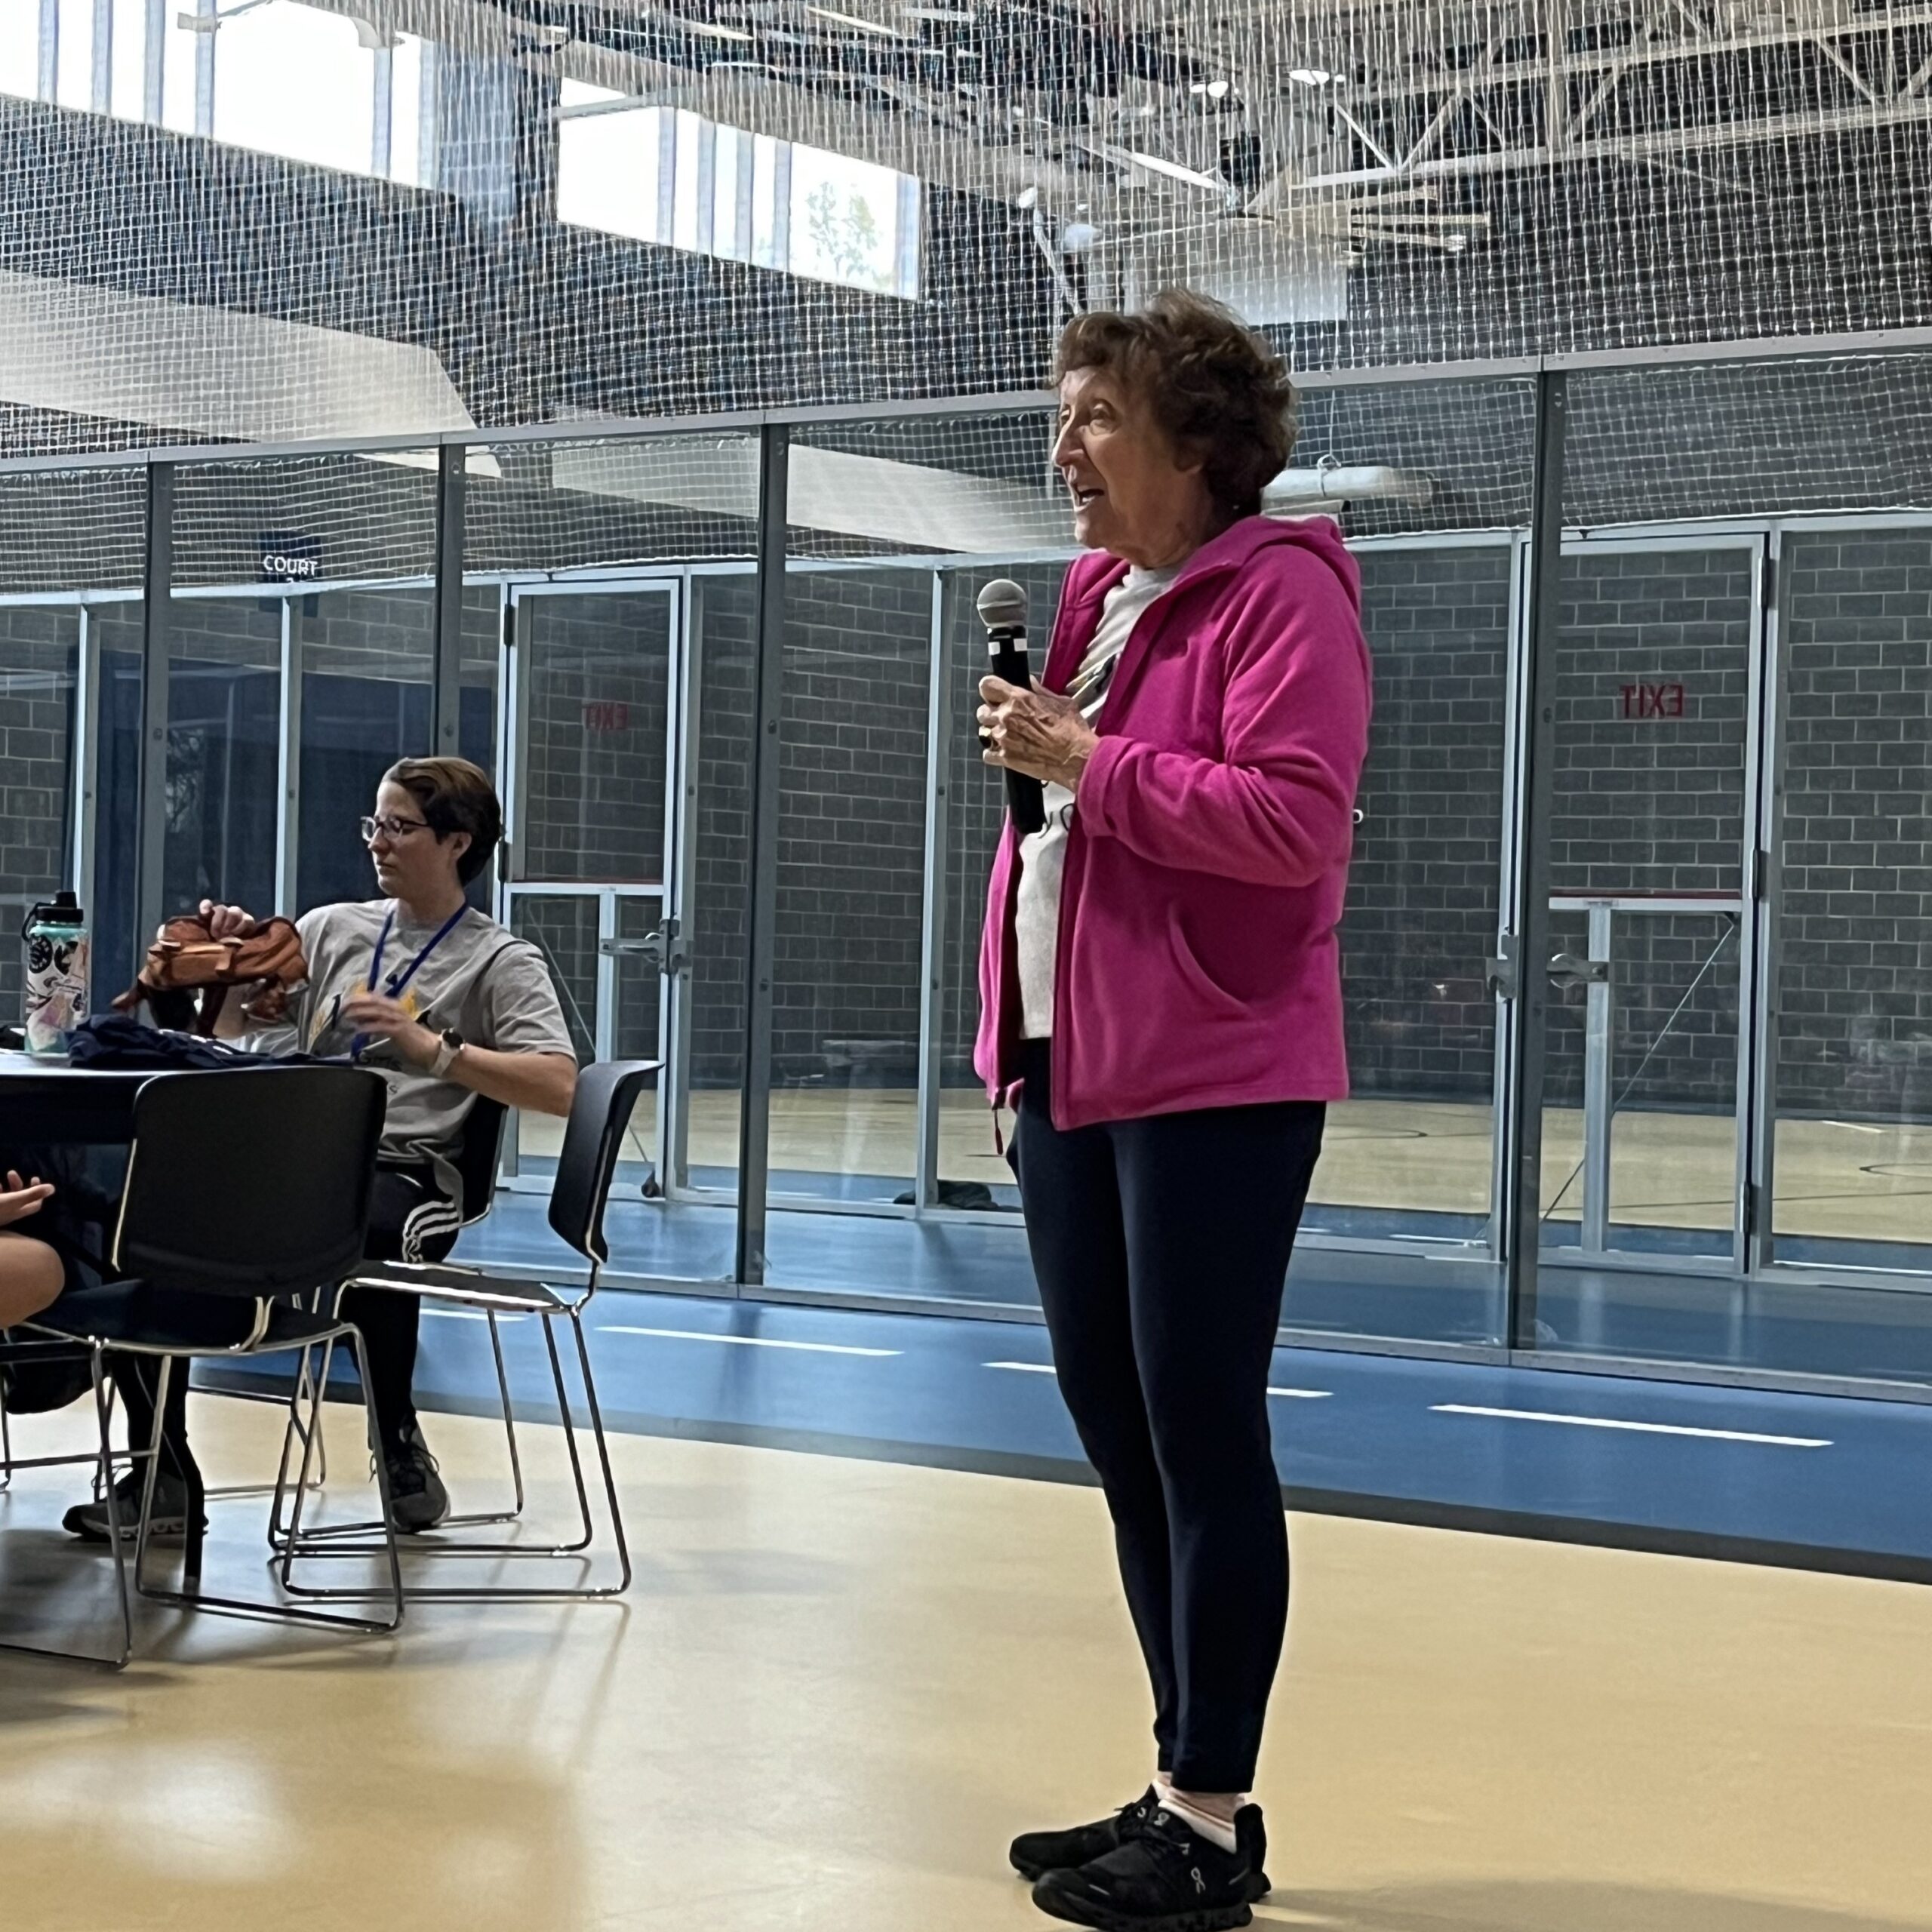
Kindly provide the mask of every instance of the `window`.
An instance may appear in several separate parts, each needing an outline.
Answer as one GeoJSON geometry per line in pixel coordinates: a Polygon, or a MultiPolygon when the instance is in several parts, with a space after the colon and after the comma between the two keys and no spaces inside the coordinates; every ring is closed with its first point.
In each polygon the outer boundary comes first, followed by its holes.
{"type": "Polygon", "coordinates": [[[38,92],[39,66],[39,22],[38,9],[13,0],[13,4],[0,4],[0,93],[28,99],[35,98],[38,92]]]}
{"type": "Polygon", "coordinates": [[[654,242],[659,239],[659,159],[663,113],[659,108],[608,106],[626,98],[612,91],[567,80],[563,83],[562,103],[568,115],[561,123],[558,158],[558,217],[561,220],[631,238],[654,242]],[[600,109],[569,116],[569,109],[600,109]]]}
{"type": "Polygon", "coordinates": [[[140,121],[146,114],[146,43],[148,13],[146,0],[114,0],[112,15],[109,110],[118,118],[140,121]]]}
{"type": "Polygon", "coordinates": [[[214,136],[217,140],[318,165],[366,174],[372,170],[375,53],[362,43],[355,21],[291,0],[271,0],[271,4],[226,20],[216,33],[214,136]]]}
{"type": "Polygon", "coordinates": [[[248,0],[217,8],[213,0],[62,0],[44,11],[35,0],[0,0],[0,92],[40,99],[44,74],[59,105],[138,121],[150,118],[149,55],[159,66],[158,122],[180,134],[208,134],[227,143],[358,174],[386,171],[392,178],[419,185],[425,175],[426,47],[420,38],[399,35],[386,48],[366,23],[304,0],[248,0]]]}
{"type": "Polygon", "coordinates": [[[916,275],[912,288],[902,287],[899,270],[901,176],[890,170],[813,148],[794,146],[792,157],[789,267],[798,274],[890,294],[916,294],[916,275]]]}
{"type": "Polygon", "coordinates": [[[92,79],[94,10],[93,0],[60,0],[55,17],[57,54],[56,100],[63,107],[87,109],[93,105],[92,79]]]}
{"type": "Polygon", "coordinates": [[[914,178],[871,163],[713,124],[688,111],[645,105],[611,90],[566,79],[563,85],[558,142],[558,215],[565,223],[889,295],[915,298],[919,286],[920,187],[914,178]]]}

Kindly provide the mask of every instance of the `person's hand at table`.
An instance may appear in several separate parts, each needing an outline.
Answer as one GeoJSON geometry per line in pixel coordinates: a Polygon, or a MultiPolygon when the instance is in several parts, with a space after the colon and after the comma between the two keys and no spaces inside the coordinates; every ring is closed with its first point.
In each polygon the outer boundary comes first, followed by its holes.
{"type": "Polygon", "coordinates": [[[1079,780],[1098,739],[1072,699],[1046,691],[1036,678],[1029,691],[990,675],[980,681],[977,722],[989,741],[983,754],[983,762],[1077,791],[1079,780]]]}
{"type": "Polygon", "coordinates": [[[391,1041],[405,1063],[420,1071],[427,1071],[437,1057],[441,1044],[440,1035],[421,1023],[401,1001],[373,992],[364,992],[343,1001],[341,1018],[358,1033],[391,1041]]]}
{"type": "Polygon", "coordinates": [[[36,1178],[24,1182],[18,1172],[9,1169],[5,1176],[5,1188],[0,1188],[0,1228],[8,1227],[35,1214],[55,1191],[54,1185],[36,1178]]]}

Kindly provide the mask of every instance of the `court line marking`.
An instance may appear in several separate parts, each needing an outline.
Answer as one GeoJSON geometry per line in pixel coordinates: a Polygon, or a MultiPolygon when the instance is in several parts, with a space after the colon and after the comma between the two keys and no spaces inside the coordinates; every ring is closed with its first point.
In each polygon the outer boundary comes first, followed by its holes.
{"type": "MultiPolygon", "coordinates": [[[[444,1309],[426,1308],[422,1311],[425,1315],[432,1318],[460,1320],[481,1322],[489,1320],[489,1315],[485,1312],[444,1309]]],[[[527,1317],[527,1311],[500,1311],[496,1316],[500,1324],[521,1321],[527,1317]]]]}
{"type": "Polygon", "coordinates": [[[1431,1413],[1491,1419],[1498,1419],[1798,1448],[1823,1448],[1834,1446],[1832,1440],[1727,1429],[1457,1404],[1432,1404],[1431,1413]]]}
{"type": "Polygon", "coordinates": [[[597,1329],[595,1332],[711,1343],[875,1358],[897,1358],[903,1353],[901,1350],[755,1337],[746,1337],[657,1327],[611,1324],[597,1329]]]}
{"type": "MultiPolygon", "coordinates": [[[[1057,1372],[1051,1364],[1006,1361],[995,1361],[983,1363],[983,1367],[990,1369],[1051,1375],[1057,1372]]],[[[1303,1399],[1327,1399],[1333,1394],[1328,1391],[1269,1386],[1266,1392],[1269,1396],[1303,1399]]]]}

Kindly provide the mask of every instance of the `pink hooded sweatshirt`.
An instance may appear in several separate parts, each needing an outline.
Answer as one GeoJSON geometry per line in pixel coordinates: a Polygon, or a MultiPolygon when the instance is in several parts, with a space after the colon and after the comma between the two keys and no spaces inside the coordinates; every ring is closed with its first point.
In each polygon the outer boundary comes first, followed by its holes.
{"type": "MultiPolygon", "coordinates": [[[[1121,656],[1096,724],[1100,738],[1081,778],[1063,872],[1055,977],[1052,1106],[1058,1128],[1240,1103],[1343,1099],[1348,1092],[1337,940],[1371,706],[1371,668],[1359,620],[1359,573],[1333,523],[1242,520],[1195,553],[1168,592],[1143,615],[1121,656]]],[[[1014,913],[1020,863],[1010,821],[993,866],[980,955],[982,1014],[974,1064],[996,1103],[1015,1091],[1022,1021],[1014,913]]],[[[1106,595],[1127,574],[1124,562],[1094,552],[1071,565],[1043,678],[1050,690],[1064,691],[1096,632],[1106,595]]]]}

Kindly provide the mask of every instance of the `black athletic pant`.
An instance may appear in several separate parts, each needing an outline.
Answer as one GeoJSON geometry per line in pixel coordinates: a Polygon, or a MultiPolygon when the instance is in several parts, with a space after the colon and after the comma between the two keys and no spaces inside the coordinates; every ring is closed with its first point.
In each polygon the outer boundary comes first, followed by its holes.
{"type": "Polygon", "coordinates": [[[1152,1683],[1158,1764],[1183,1790],[1227,1794],[1251,1789],[1270,1688],[1284,1640],[1288,1595],[1287,1525],[1272,1450],[1266,1389],[1287,1267],[1321,1143],[1325,1109],[1318,1103],[1281,1103],[1180,1112],[1059,1132],[1051,1122],[1048,1043],[1029,1041],[1012,1155],[1060,1387],[1109,1506],[1127,1596],[1152,1683]]]}
{"type": "MultiPolygon", "coordinates": [[[[361,1361],[384,1443],[391,1451],[399,1447],[415,1420],[412,1392],[421,1302],[417,1296],[372,1290],[350,1290],[341,1298],[342,1317],[357,1325],[364,1343],[361,1361]]],[[[438,1261],[446,1257],[456,1238],[455,1212],[437,1192],[429,1168],[379,1166],[374,1180],[365,1254],[368,1259],[438,1261]]],[[[109,1355],[109,1363],[128,1417],[130,1447],[144,1449],[151,1439],[160,1364],[154,1357],[109,1355]]],[[[175,1364],[162,1439],[162,1470],[186,1478],[193,1466],[186,1440],[186,1403],[188,1382],[186,1364],[175,1364]]]]}

